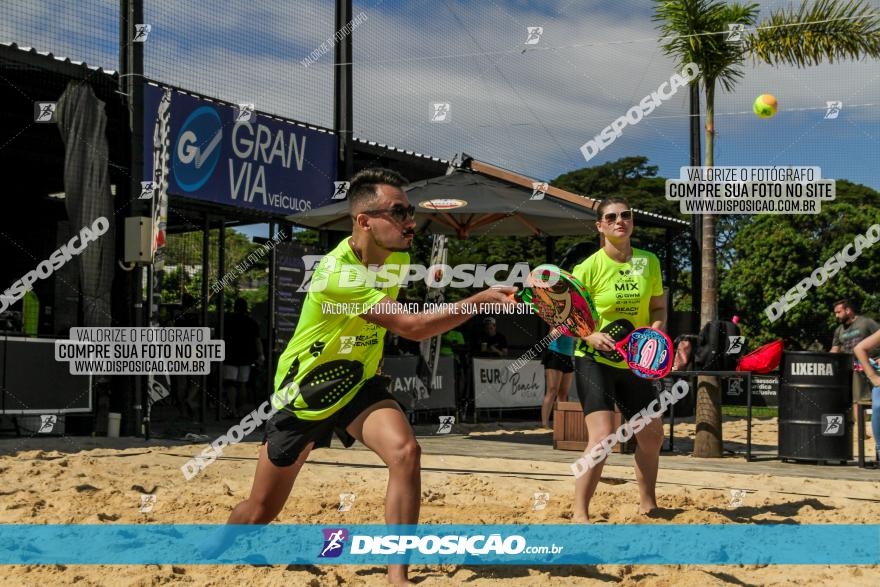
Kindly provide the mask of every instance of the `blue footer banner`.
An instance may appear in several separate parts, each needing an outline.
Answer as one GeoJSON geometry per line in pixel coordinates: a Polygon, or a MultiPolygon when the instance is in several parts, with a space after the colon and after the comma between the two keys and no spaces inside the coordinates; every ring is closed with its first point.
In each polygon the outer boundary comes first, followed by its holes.
{"type": "Polygon", "coordinates": [[[880,564],[880,525],[407,525],[350,525],[346,526],[290,525],[247,526],[138,524],[134,525],[35,525],[1,524],[0,529],[0,564],[298,564],[392,564],[396,563],[485,565],[662,564],[880,564]]]}

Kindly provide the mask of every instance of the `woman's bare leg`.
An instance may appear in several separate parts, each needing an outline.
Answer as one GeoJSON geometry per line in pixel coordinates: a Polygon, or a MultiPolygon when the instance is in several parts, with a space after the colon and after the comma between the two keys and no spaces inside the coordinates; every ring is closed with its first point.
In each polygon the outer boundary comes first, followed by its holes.
{"type": "MultiPolygon", "coordinates": [[[[574,514],[573,521],[584,523],[589,522],[589,505],[600,479],[604,464],[604,459],[595,466],[576,479],[575,488],[574,514]]],[[[585,417],[588,439],[585,455],[589,453],[592,448],[613,432],[613,411],[604,410],[591,413],[585,417]]]]}
{"type": "Polygon", "coordinates": [[[573,372],[562,374],[558,388],[557,395],[557,401],[562,402],[568,401],[568,393],[571,388],[572,380],[573,382],[573,372]]]}
{"type": "Polygon", "coordinates": [[[637,440],[637,448],[635,452],[635,473],[638,483],[640,496],[639,513],[648,513],[657,508],[656,497],[656,485],[659,463],[659,455],[664,440],[662,422],[661,418],[651,419],[649,424],[635,435],[637,440]]]}
{"type": "Polygon", "coordinates": [[[541,410],[542,426],[549,429],[549,419],[555,400],[560,380],[563,374],[559,371],[555,369],[545,369],[545,395],[543,401],[541,410]]]}

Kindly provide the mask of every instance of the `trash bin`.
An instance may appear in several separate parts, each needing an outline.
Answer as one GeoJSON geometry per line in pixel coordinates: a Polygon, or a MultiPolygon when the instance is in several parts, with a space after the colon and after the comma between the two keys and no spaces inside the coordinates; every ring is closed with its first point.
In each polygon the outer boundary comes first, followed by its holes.
{"type": "Polygon", "coordinates": [[[778,433],[778,450],[780,459],[815,461],[819,463],[832,462],[846,462],[852,458],[852,423],[849,417],[851,405],[851,382],[852,372],[850,355],[842,353],[805,352],[783,352],[780,369],[778,433]]]}
{"type": "Polygon", "coordinates": [[[117,413],[110,412],[108,415],[108,427],[107,436],[109,437],[118,438],[120,435],[121,414],[117,413]]]}

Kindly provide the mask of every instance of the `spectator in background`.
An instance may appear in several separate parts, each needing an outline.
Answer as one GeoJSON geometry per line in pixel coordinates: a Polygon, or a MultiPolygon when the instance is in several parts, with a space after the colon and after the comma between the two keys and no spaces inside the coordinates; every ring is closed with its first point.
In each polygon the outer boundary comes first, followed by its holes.
{"type": "Polygon", "coordinates": [[[22,308],[23,331],[26,336],[36,337],[38,335],[40,315],[40,303],[37,295],[32,288],[23,296],[22,303],[22,308]]]}
{"type": "Polygon", "coordinates": [[[441,356],[453,356],[461,351],[465,346],[465,339],[462,333],[457,330],[452,330],[442,335],[440,353],[441,356]]]}
{"type": "Polygon", "coordinates": [[[880,351],[880,329],[858,343],[854,348],[854,353],[864,372],[855,374],[854,377],[864,378],[868,380],[871,388],[872,410],[871,423],[875,444],[875,457],[874,468],[880,468],[880,374],[877,369],[877,363],[872,361],[869,355],[880,351]]]}
{"type": "Polygon", "coordinates": [[[226,418],[240,419],[238,400],[243,394],[244,388],[249,379],[251,364],[255,363],[259,366],[265,361],[258,325],[248,314],[247,302],[241,298],[237,298],[234,303],[233,312],[225,316],[223,338],[225,342],[224,379],[224,387],[228,401],[226,418]]]}
{"type": "Polygon", "coordinates": [[[472,346],[472,351],[474,355],[488,357],[505,357],[507,354],[507,341],[505,336],[497,331],[496,319],[487,316],[483,321],[483,329],[474,340],[472,346]]]}
{"type": "MultiPolygon", "coordinates": [[[[181,375],[173,375],[172,380],[172,386],[174,390],[175,398],[183,415],[192,420],[196,420],[201,417],[200,412],[200,399],[199,395],[201,376],[181,375]]],[[[181,309],[177,314],[172,325],[173,327],[194,328],[201,326],[199,312],[195,298],[190,293],[183,293],[181,300],[181,309]]]]}
{"type": "MultiPolygon", "coordinates": [[[[854,305],[849,301],[844,299],[837,302],[833,306],[836,319],[840,324],[834,331],[831,353],[843,352],[852,355],[856,345],[878,331],[880,327],[875,321],[867,317],[857,315],[854,305]]],[[[864,374],[854,372],[852,380],[853,410],[854,418],[857,418],[857,409],[856,402],[871,399],[871,386],[864,374]]],[[[871,357],[875,357],[880,352],[880,348],[876,348],[871,352],[871,357]]]]}
{"type": "Polygon", "coordinates": [[[552,341],[545,352],[542,361],[545,371],[545,394],[541,410],[542,424],[543,428],[549,428],[550,417],[555,401],[567,401],[568,394],[573,378],[573,359],[575,339],[568,336],[562,335],[552,341]]]}

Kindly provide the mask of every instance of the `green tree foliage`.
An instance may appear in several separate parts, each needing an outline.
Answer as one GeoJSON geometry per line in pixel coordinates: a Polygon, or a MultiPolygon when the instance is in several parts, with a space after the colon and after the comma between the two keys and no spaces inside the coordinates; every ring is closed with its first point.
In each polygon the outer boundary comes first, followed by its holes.
{"type": "MultiPolygon", "coordinates": [[[[211,287],[226,275],[232,276],[224,289],[227,303],[231,304],[235,297],[245,297],[250,304],[267,300],[267,270],[269,258],[268,252],[255,260],[247,259],[250,253],[259,249],[261,245],[252,243],[247,236],[230,229],[225,230],[225,271],[218,274],[219,251],[218,247],[219,230],[214,229],[209,232],[209,296],[211,292],[211,287]],[[240,267],[240,274],[235,268],[240,267]]],[[[165,264],[174,268],[161,274],[159,288],[162,293],[162,302],[167,303],[179,302],[184,291],[198,298],[201,294],[202,233],[197,231],[180,234],[169,234],[165,252],[165,264]],[[194,275],[190,276],[184,269],[188,266],[197,266],[194,275]]]]}
{"type": "Polygon", "coordinates": [[[848,265],[818,288],[812,288],[802,300],[772,324],[764,311],[765,307],[779,298],[859,235],[864,235],[869,227],[880,222],[880,191],[844,180],[837,180],[836,201],[822,203],[822,213],[814,215],[759,215],[746,220],[734,238],[735,260],[721,278],[721,316],[740,315],[751,348],[777,338],[784,338],[805,347],[815,340],[830,348],[831,335],[836,324],[831,306],[837,299],[848,298],[860,306],[864,314],[880,318],[880,245],[864,249],[858,259],[848,265]]]}

